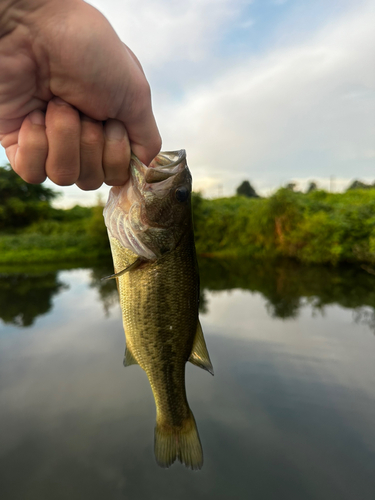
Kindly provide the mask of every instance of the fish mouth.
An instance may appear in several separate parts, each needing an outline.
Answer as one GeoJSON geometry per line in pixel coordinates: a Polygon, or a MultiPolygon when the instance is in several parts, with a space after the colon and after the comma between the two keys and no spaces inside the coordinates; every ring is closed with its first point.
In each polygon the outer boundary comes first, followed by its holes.
{"type": "Polygon", "coordinates": [[[138,158],[133,155],[131,159],[130,167],[131,171],[131,176],[133,183],[133,188],[143,197],[154,196],[163,198],[173,186],[179,174],[187,169],[186,160],[186,151],[182,149],[178,151],[169,151],[159,153],[147,168],[138,158]]]}
{"type": "Polygon", "coordinates": [[[163,152],[159,153],[151,163],[149,168],[159,169],[160,170],[173,169],[177,166],[181,164],[186,158],[186,151],[183,149],[176,151],[171,151],[163,152]]]}
{"type": "Polygon", "coordinates": [[[186,168],[186,150],[181,150],[175,151],[162,152],[158,154],[147,168],[136,156],[132,156],[130,165],[132,176],[135,182],[139,187],[140,191],[146,191],[151,190],[156,194],[160,194],[164,191],[170,188],[170,183],[164,183],[163,182],[171,178],[186,168]],[[156,188],[149,185],[158,184],[163,183],[156,188]]]}
{"type": "Polygon", "coordinates": [[[155,253],[145,246],[142,242],[142,235],[149,227],[149,223],[142,217],[142,200],[155,196],[161,198],[166,195],[178,180],[179,174],[188,169],[186,162],[186,154],[185,150],[160,152],[147,168],[136,156],[132,154],[130,165],[131,174],[128,182],[123,186],[116,186],[111,189],[108,201],[103,212],[105,222],[110,236],[116,238],[125,248],[129,248],[138,255],[150,260],[156,257],[155,253]]]}

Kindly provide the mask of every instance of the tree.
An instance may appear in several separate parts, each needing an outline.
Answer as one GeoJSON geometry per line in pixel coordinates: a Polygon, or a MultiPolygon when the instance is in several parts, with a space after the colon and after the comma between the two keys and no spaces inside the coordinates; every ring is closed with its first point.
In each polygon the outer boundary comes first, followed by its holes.
{"type": "Polygon", "coordinates": [[[313,181],[312,180],[309,184],[308,189],[307,187],[306,193],[309,193],[317,190],[318,189],[317,184],[313,181]]]}
{"type": "Polygon", "coordinates": [[[294,191],[297,185],[296,183],[292,181],[293,182],[288,183],[285,187],[286,189],[290,191],[294,191]]]}
{"type": "Polygon", "coordinates": [[[246,180],[242,182],[242,183],[236,190],[237,195],[239,196],[243,196],[251,198],[259,198],[259,196],[251,185],[249,181],[246,180]]]}
{"type": "Polygon", "coordinates": [[[7,165],[0,168],[0,228],[15,228],[25,226],[36,220],[43,218],[49,213],[51,208],[50,202],[60,194],[42,185],[35,185],[29,184],[24,181],[7,165]]]}
{"type": "Polygon", "coordinates": [[[354,180],[351,185],[347,188],[347,191],[357,189],[373,189],[375,186],[370,184],[367,184],[359,180],[354,180]]]}

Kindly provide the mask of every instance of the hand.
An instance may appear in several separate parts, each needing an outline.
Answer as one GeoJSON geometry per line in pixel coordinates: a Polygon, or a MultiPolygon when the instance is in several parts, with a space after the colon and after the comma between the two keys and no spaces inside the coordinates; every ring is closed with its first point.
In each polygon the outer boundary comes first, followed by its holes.
{"type": "Polygon", "coordinates": [[[14,170],[28,183],[42,183],[47,176],[58,185],[70,185],[74,183],[84,190],[97,189],[104,181],[109,185],[123,185],[127,179],[131,150],[144,164],[149,164],[160,150],[161,142],[151,107],[150,89],[139,62],[131,50],[122,43],[106,19],[95,9],[81,0],[31,0],[22,3],[9,0],[8,7],[0,15],[0,139],[14,170]]]}

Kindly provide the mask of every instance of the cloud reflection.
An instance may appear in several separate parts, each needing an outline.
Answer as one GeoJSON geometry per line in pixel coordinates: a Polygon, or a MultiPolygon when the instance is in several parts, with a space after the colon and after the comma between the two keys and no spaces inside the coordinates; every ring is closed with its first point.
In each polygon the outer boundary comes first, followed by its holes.
{"type": "MultiPolygon", "coordinates": [[[[375,407],[373,354],[375,345],[372,335],[354,335],[361,327],[348,320],[351,311],[336,305],[329,305],[327,318],[307,316],[308,303],[300,307],[299,314],[290,320],[268,315],[264,304],[282,293],[294,297],[306,290],[301,273],[274,268],[238,267],[222,262],[215,272],[202,269],[203,284],[207,300],[207,312],[201,319],[216,372],[215,377],[204,377],[196,367],[187,366],[187,387],[189,400],[198,422],[205,454],[205,465],[202,471],[194,474],[179,465],[167,471],[157,468],[153,455],[154,403],[146,375],[136,367],[122,368],[124,339],[119,308],[113,307],[109,318],[103,310],[101,295],[92,284],[92,273],[86,270],[63,271],[57,279],[70,286],[55,296],[50,314],[41,316],[29,328],[5,327],[12,334],[1,338],[0,361],[0,485],[2,499],[31,498],[153,499],[177,497],[181,500],[204,497],[208,499],[246,498],[250,494],[260,499],[274,498],[281,490],[287,500],[371,498],[374,480],[371,467],[375,445],[373,422],[375,407]]],[[[366,280],[358,278],[358,287],[345,301],[337,291],[335,297],[343,303],[351,304],[361,287],[365,298],[366,280]]],[[[326,283],[332,289],[345,287],[338,269],[326,283]]]]}

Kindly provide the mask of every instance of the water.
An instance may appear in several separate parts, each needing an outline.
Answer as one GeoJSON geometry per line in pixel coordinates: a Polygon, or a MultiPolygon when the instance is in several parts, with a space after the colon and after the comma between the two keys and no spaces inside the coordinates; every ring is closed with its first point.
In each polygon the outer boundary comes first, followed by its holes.
{"type": "Polygon", "coordinates": [[[189,364],[187,368],[188,397],[197,421],[205,456],[203,471],[193,472],[178,464],[165,471],[156,465],[153,454],[154,402],[146,376],[138,366],[123,368],[124,338],[114,282],[100,282],[100,278],[110,273],[109,269],[0,268],[0,499],[5,500],[84,499],[204,499],[375,500],[375,276],[359,268],[306,268],[289,263],[273,264],[203,261],[201,265],[203,295],[201,321],[215,371],[215,377],[189,364]]]}

